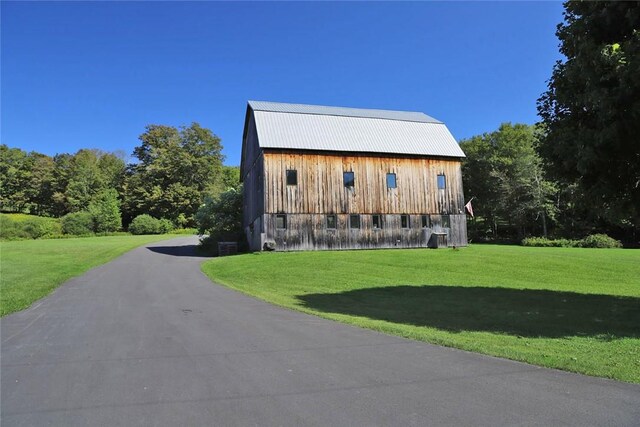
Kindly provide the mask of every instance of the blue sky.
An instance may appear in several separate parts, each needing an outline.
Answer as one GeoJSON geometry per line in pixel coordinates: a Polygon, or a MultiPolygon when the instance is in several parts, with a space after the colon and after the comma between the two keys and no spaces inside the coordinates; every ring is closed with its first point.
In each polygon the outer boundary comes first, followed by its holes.
{"type": "Polygon", "coordinates": [[[146,2],[1,2],[1,142],[14,147],[46,153],[74,152],[81,148],[98,148],[106,151],[123,150],[130,156],[146,124],[182,125],[196,121],[221,136],[227,164],[238,165],[246,102],[250,99],[313,104],[420,111],[444,121],[458,140],[496,129],[502,121],[536,123],[536,100],[545,89],[554,62],[560,58],[554,27],[563,20],[561,2],[298,3],[146,2]]]}

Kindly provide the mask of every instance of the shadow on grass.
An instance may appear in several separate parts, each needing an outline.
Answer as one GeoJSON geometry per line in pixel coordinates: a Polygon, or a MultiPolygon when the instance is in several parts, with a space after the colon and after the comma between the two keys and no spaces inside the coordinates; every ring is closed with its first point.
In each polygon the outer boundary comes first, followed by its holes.
{"type": "Polygon", "coordinates": [[[555,338],[571,336],[595,337],[606,340],[627,337],[640,338],[640,298],[582,294],[544,290],[523,290],[504,288],[441,286],[394,286],[361,289],[339,293],[310,294],[297,296],[304,306],[317,311],[359,316],[401,324],[432,327],[453,332],[472,331],[503,333],[526,337],[542,337],[555,338]]]}
{"type": "Polygon", "coordinates": [[[168,255],[180,257],[211,257],[211,255],[204,252],[200,249],[198,245],[184,245],[182,246],[148,246],[147,249],[153,252],[168,255]]]}

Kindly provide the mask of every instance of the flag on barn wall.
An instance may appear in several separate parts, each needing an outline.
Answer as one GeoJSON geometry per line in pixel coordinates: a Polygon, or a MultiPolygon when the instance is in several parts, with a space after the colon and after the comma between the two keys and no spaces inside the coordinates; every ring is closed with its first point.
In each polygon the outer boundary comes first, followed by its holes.
{"type": "Polygon", "coordinates": [[[474,214],[471,202],[474,199],[472,198],[473,199],[469,200],[465,206],[465,208],[467,211],[471,216],[472,217],[474,217],[474,214]]]}

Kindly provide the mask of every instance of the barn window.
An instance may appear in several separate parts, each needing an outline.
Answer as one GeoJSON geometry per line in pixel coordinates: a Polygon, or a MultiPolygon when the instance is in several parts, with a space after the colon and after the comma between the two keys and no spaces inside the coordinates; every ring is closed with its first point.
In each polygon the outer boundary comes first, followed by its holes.
{"type": "Polygon", "coordinates": [[[349,225],[351,229],[359,229],[360,227],[360,215],[350,215],[349,220],[349,225]]]}
{"type": "Polygon", "coordinates": [[[381,229],[382,227],[381,215],[372,215],[372,227],[375,229],[381,229]]]}
{"type": "Polygon", "coordinates": [[[430,228],[430,219],[429,215],[422,215],[421,218],[421,224],[422,228],[430,228]]]}
{"type": "Polygon", "coordinates": [[[297,170],[286,170],[286,181],[287,185],[293,186],[297,185],[297,170]]]}
{"type": "Polygon", "coordinates": [[[326,225],[327,229],[336,229],[337,227],[337,220],[336,215],[327,215],[326,220],[326,225]]]}
{"type": "Polygon", "coordinates": [[[276,217],[276,229],[286,229],[286,215],[284,214],[277,214],[276,217]]]}
{"type": "Polygon", "coordinates": [[[448,215],[442,215],[441,226],[444,228],[450,228],[450,216],[448,215]]]}
{"type": "Polygon", "coordinates": [[[404,214],[402,215],[401,216],[401,227],[404,228],[409,228],[410,224],[410,222],[409,215],[404,214]]]}
{"type": "Polygon", "coordinates": [[[444,174],[439,174],[437,177],[437,183],[438,189],[445,189],[446,187],[446,178],[444,174]]]}
{"type": "Polygon", "coordinates": [[[354,172],[343,172],[344,186],[347,187],[354,187],[355,178],[354,177],[354,172]]]}
{"type": "Polygon", "coordinates": [[[396,174],[394,173],[387,173],[386,177],[387,187],[388,188],[397,188],[396,178],[396,174]]]}

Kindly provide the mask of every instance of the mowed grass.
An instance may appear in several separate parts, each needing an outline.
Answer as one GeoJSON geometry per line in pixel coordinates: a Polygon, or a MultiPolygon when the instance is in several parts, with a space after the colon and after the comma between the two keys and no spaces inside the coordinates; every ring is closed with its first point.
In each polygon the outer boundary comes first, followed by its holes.
{"type": "Polygon", "coordinates": [[[631,382],[640,383],[640,251],[619,249],[545,248],[487,245],[474,245],[460,250],[390,250],[278,253],[262,253],[212,259],[203,264],[203,271],[214,281],[278,305],[391,334],[549,367],[631,382]]]}
{"type": "Polygon", "coordinates": [[[164,235],[142,236],[129,236],[115,236],[40,240],[0,241],[0,312],[1,316],[29,307],[33,302],[47,295],[63,282],[96,266],[103,264],[120,255],[138,246],[151,242],[165,240],[174,236],[164,235]]]}

